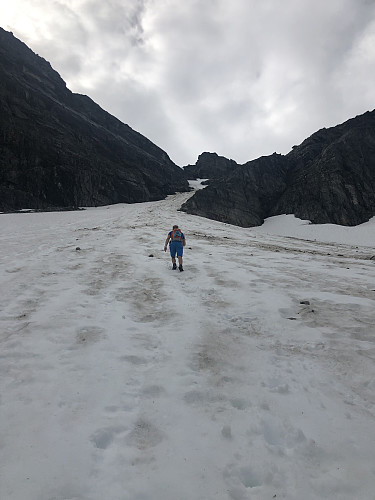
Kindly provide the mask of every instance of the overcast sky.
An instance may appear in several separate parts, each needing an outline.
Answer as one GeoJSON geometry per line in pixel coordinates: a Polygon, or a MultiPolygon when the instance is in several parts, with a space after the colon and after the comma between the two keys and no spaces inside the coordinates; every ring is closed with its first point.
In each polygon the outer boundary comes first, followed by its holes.
{"type": "Polygon", "coordinates": [[[87,94],[102,107],[160,146],[180,166],[196,162],[198,155],[204,151],[216,152],[240,163],[275,152],[285,154],[318,129],[335,125],[375,107],[375,0],[10,0],[3,0],[0,7],[0,25],[22,40],[35,52],[49,61],[73,92],[87,94]]]}

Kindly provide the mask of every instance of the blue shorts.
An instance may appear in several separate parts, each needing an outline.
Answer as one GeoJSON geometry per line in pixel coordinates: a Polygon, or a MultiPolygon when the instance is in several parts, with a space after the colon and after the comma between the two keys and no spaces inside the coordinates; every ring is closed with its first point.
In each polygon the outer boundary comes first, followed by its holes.
{"type": "Polygon", "coordinates": [[[183,255],[183,246],[182,242],[178,241],[171,241],[170,244],[170,254],[173,259],[176,255],[176,252],[178,257],[182,257],[183,255]]]}

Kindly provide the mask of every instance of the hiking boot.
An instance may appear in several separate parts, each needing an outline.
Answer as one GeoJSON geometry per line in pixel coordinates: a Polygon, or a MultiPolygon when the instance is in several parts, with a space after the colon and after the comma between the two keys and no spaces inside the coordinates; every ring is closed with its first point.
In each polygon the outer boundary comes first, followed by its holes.
{"type": "Polygon", "coordinates": [[[173,270],[177,269],[177,267],[176,263],[173,263],[173,267],[172,268],[173,270]]]}
{"type": "Polygon", "coordinates": [[[185,270],[183,268],[182,265],[179,266],[179,271],[181,272],[185,270]]]}

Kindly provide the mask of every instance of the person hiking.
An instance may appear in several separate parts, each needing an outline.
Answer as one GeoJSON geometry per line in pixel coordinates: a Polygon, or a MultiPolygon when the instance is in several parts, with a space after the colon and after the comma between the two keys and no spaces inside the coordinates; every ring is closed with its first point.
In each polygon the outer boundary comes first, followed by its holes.
{"type": "Polygon", "coordinates": [[[172,231],[169,232],[167,238],[165,242],[164,250],[166,253],[168,244],[169,243],[171,259],[172,259],[172,269],[177,269],[176,260],[176,253],[178,258],[179,268],[180,272],[184,271],[183,266],[183,248],[186,244],[186,240],[184,235],[178,225],[174,225],[172,231]]]}

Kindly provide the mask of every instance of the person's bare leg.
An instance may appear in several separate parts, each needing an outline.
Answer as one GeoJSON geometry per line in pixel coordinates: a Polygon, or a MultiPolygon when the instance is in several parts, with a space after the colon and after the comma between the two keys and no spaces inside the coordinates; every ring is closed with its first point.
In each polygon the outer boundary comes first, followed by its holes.
{"type": "Polygon", "coordinates": [[[179,268],[180,271],[183,271],[183,261],[181,256],[178,256],[179,268]]]}

